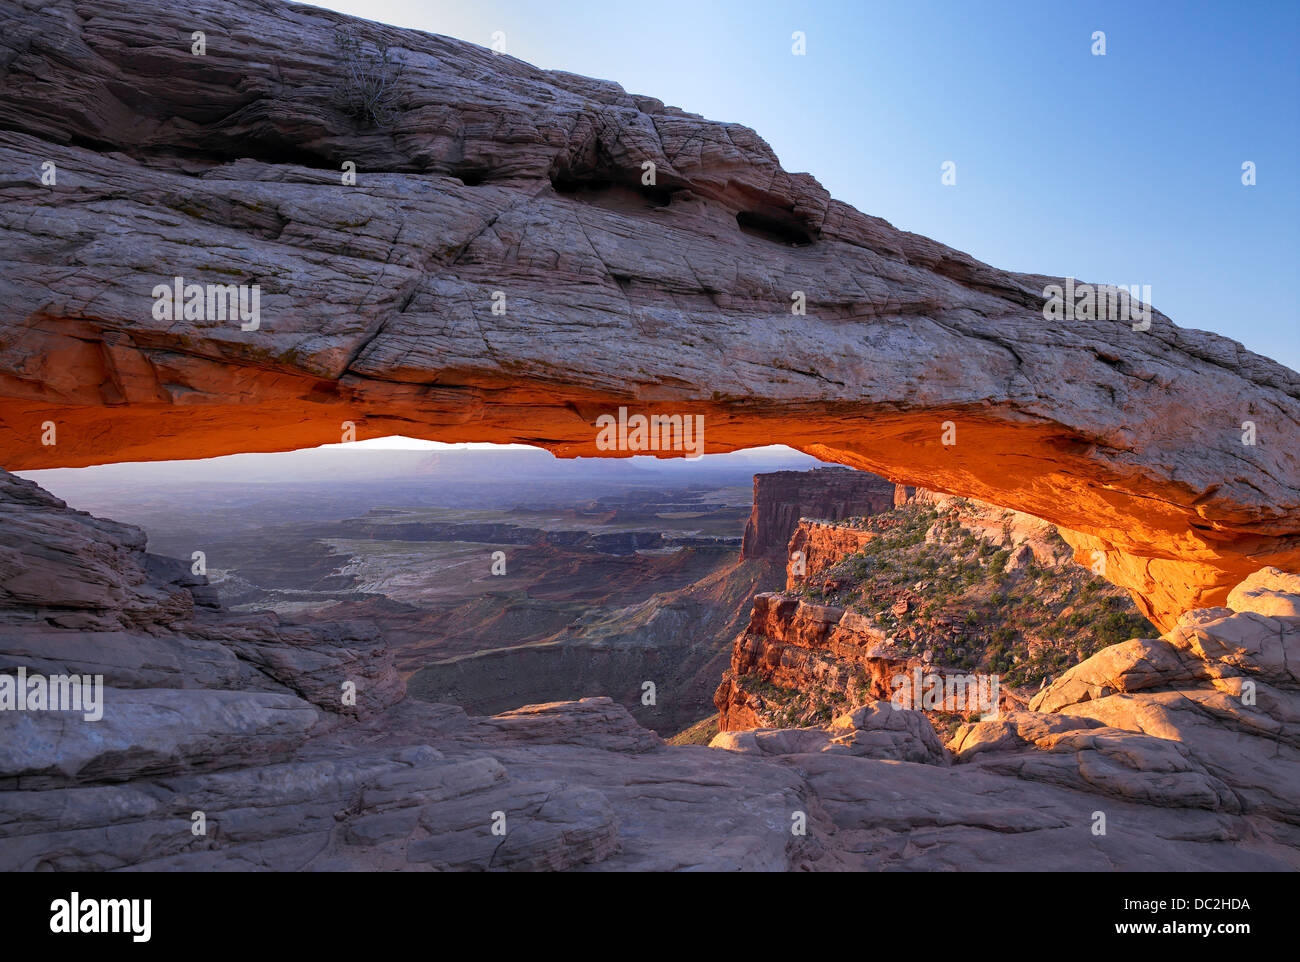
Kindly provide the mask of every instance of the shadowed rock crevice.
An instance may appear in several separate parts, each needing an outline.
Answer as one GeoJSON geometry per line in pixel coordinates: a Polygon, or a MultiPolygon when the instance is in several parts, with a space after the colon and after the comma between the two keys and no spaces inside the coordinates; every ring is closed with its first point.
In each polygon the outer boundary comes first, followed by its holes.
{"type": "Polygon", "coordinates": [[[743,232],[749,235],[792,246],[806,246],[812,243],[814,238],[800,223],[786,212],[775,210],[756,210],[737,213],[737,222],[743,232]]]}

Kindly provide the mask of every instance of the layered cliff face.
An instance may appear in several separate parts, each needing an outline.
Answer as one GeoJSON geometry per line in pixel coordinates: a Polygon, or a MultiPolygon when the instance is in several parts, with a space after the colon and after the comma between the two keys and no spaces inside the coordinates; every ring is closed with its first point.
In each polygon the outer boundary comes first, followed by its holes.
{"type": "Polygon", "coordinates": [[[779,593],[764,593],[755,597],[750,623],[733,644],[730,669],[715,693],[721,731],[790,727],[801,722],[831,722],[837,708],[891,697],[895,689],[890,680],[911,670],[913,661],[886,641],[886,635],[860,615],[842,608],[811,603],[779,593]]]}
{"type": "Polygon", "coordinates": [[[749,618],[752,597],[780,580],[778,566],[767,560],[737,562],[734,554],[715,553],[715,569],[685,587],[653,592],[646,598],[631,604],[593,606],[548,628],[542,611],[494,597],[449,615],[477,617],[476,636],[492,641],[473,653],[440,658],[440,648],[422,649],[422,666],[408,680],[414,697],[459,704],[474,712],[493,712],[529,703],[586,694],[608,695],[624,706],[639,723],[666,736],[682,730],[710,712],[713,692],[730,658],[731,641],[749,618]],[[503,645],[500,638],[521,621],[542,638],[521,644],[503,645]],[[644,684],[653,681],[656,699],[646,704],[644,684]]]}
{"type": "Polygon", "coordinates": [[[754,131],[698,117],[606,82],[543,70],[465,43],[363,22],[304,6],[245,0],[209,0],[182,10],[155,0],[7,1],[0,9],[0,152],[6,172],[0,200],[0,448],[9,469],[276,450],[396,433],[445,441],[525,441],[564,455],[635,453],[598,448],[598,419],[626,405],[634,414],[702,415],[708,452],[782,442],[827,460],[1025,511],[1069,529],[1076,548],[1105,554],[1108,578],[1133,589],[1150,615],[1166,627],[1187,607],[1224,602],[1230,587],[1263,565],[1300,566],[1300,376],[1219,336],[1180,329],[1156,310],[1148,331],[1115,320],[1046,320],[1044,288],[1064,279],[1004,272],[832,200],[810,175],[787,173],[754,131]],[[352,110],[341,36],[358,38],[363,57],[386,46],[405,69],[380,117],[352,110]],[[168,311],[162,293],[180,283],[185,305],[168,311]],[[192,53],[191,33],[206,31],[206,52],[192,53]],[[250,315],[231,319],[229,291],[250,315]],[[1247,421],[1259,443],[1242,444],[1247,421]]]}
{"type": "MultiPolygon", "coordinates": [[[[801,521],[790,541],[785,591],[757,597],[749,625],[733,642],[730,668],[714,695],[722,731],[829,722],[835,714],[872,699],[890,699],[913,669],[943,677],[998,677],[998,703],[1008,708],[1024,708],[1037,687],[1106,646],[1154,631],[1122,592],[1074,562],[1070,551],[1050,524],[988,505],[899,487],[898,507],[866,518],[852,518],[834,523],[801,521]]],[[[948,710],[939,723],[949,728],[971,711],[948,710]]]]}
{"type": "Polygon", "coordinates": [[[868,516],[893,506],[896,485],[868,473],[826,467],[812,471],[782,471],[755,475],[752,513],[744,532],[741,553],[742,560],[763,557],[780,557],[785,555],[792,536],[802,516],[830,521],[853,516],[868,516]]]}
{"type": "Polygon", "coordinates": [[[788,556],[786,568],[787,575],[786,590],[793,590],[808,579],[815,579],[845,558],[859,553],[871,541],[879,536],[879,532],[827,522],[801,520],[792,533],[786,552],[788,556]]]}

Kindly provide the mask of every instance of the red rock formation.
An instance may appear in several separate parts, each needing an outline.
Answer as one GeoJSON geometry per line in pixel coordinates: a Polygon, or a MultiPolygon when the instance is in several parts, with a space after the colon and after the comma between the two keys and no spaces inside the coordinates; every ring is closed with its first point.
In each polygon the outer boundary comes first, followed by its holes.
{"type": "Polygon", "coordinates": [[[866,653],[884,644],[885,636],[852,613],[838,608],[813,604],[778,593],[765,593],[755,596],[750,624],[734,643],[730,670],[715,693],[714,702],[720,713],[720,731],[773,726],[763,714],[763,698],[746,692],[741,679],[756,679],[784,687],[806,689],[815,684],[822,688],[846,690],[851,680],[844,666],[850,660],[867,670],[864,680],[874,698],[888,697],[890,677],[906,668],[905,659],[873,658],[866,653]]]}
{"type": "Polygon", "coordinates": [[[1146,332],[1114,320],[1045,320],[1043,289],[1064,279],[1005,272],[832,200],[809,174],[788,174],[753,130],[709,121],[605,82],[545,71],[467,44],[297,5],[214,0],[202,12],[222,33],[203,58],[189,52],[195,14],[154,0],[59,0],[10,8],[0,40],[0,155],[12,173],[1,196],[0,450],[10,470],[280,450],[340,441],[347,421],[362,438],[398,433],[437,440],[529,442],[564,456],[626,454],[598,448],[596,420],[626,404],[637,413],[705,416],[707,452],[782,442],[829,461],[1014,508],[1070,529],[1074,547],[1107,555],[1107,577],[1131,588],[1154,621],[1168,627],[1183,609],[1223,602],[1230,587],[1264,565],[1300,570],[1300,375],[1217,335],[1180,329],[1157,310],[1146,332]],[[340,107],[337,31],[350,23],[407,62],[388,127],[364,123],[340,107]],[[261,326],[157,314],[151,291],[177,277],[197,285],[259,285],[261,326]],[[45,163],[59,170],[56,186],[39,181],[45,163]],[[642,188],[645,162],[655,164],[656,186],[642,188]],[[340,179],[346,161],[359,169],[355,186],[340,179]],[[794,293],[804,292],[807,314],[791,314],[794,293]],[[1259,443],[1242,444],[1243,422],[1250,422],[1259,443]]]}
{"type": "MultiPolygon", "coordinates": [[[[961,526],[992,543],[1018,548],[1026,547],[1038,562],[1044,564],[1058,564],[1070,556],[1056,535],[1081,537],[1072,532],[1062,532],[1054,525],[1039,518],[972,499],[960,498],[925,489],[917,489],[900,503],[912,502],[931,505],[940,510],[952,509],[961,526]]],[[[1090,569],[1094,561],[1087,552],[1077,551],[1075,560],[1090,569]]]]}
{"type": "Polygon", "coordinates": [[[824,468],[811,471],[780,471],[755,475],[753,508],[742,541],[741,560],[785,555],[792,535],[802,517],[831,521],[854,516],[868,516],[893,507],[895,484],[870,474],[834,468],[824,468]]]}
{"type": "Polygon", "coordinates": [[[814,577],[849,556],[858,553],[870,541],[879,535],[875,532],[812,521],[802,520],[792,534],[788,547],[787,577],[786,590],[793,591],[808,578],[814,577]]]}
{"type": "MultiPolygon", "coordinates": [[[[773,726],[778,718],[753,689],[768,683],[803,693],[814,692],[847,699],[850,704],[865,698],[888,698],[892,692],[888,680],[920,664],[940,674],[961,671],[927,665],[928,652],[919,659],[887,644],[885,633],[869,619],[835,605],[813,603],[788,594],[766,594],[757,596],[749,626],[733,643],[731,667],[715,694],[723,731],[773,726]]],[[[973,500],[898,485],[892,499],[899,507],[914,503],[952,513],[962,528],[987,541],[1013,549],[1009,567],[1022,555],[1046,565],[1067,564],[1070,555],[1049,522],[973,500]]],[[[842,582],[822,580],[823,573],[860,551],[882,533],[842,523],[803,520],[798,523],[788,546],[786,593],[795,593],[808,583],[838,589],[842,582]]],[[[1022,709],[1028,696],[1007,688],[1000,693],[1003,706],[1022,709]]],[[[912,604],[905,596],[892,603],[892,614],[897,617],[912,611],[912,604]]],[[[928,531],[926,540],[934,540],[937,524],[928,531]]]]}
{"type": "Polygon", "coordinates": [[[733,645],[731,668],[714,694],[714,702],[720,713],[721,732],[763,727],[776,727],[762,695],[750,692],[753,681],[806,692],[813,691],[846,698],[849,704],[859,704],[874,699],[889,699],[898,690],[892,680],[917,668],[940,675],[968,673],[927,663],[894,649],[881,631],[858,613],[833,606],[817,604],[781,593],[762,593],[755,597],[750,623],[733,645]]]}

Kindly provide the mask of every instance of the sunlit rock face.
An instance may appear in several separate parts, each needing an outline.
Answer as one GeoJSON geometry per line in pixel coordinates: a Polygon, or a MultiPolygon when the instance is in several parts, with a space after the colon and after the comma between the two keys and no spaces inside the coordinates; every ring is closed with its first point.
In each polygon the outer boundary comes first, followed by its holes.
{"type": "Polygon", "coordinates": [[[780,471],[754,475],[753,508],[742,539],[741,560],[763,557],[785,557],[791,539],[802,517],[833,521],[848,517],[872,515],[894,507],[896,486],[892,483],[864,472],[855,472],[838,468],[809,471],[780,471]]]}
{"type": "Polygon", "coordinates": [[[1063,278],[1004,272],[833,200],[809,174],[788,174],[753,130],[707,120],[605,82],[537,68],[473,45],[295,5],[211,0],[182,9],[149,0],[4,4],[0,37],[0,231],[0,462],[9,470],[278,450],[341,440],[349,421],[360,438],[396,433],[438,440],[527,442],[564,456],[637,454],[596,446],[598,418],[618,411],[704,416],[704,451],[780,443],[891,479],[1015,508],[1065,527],[1082,560],[1105,557],[1107,578],[1131,588],[1150,617],[1166,629],[1184,609],[1224,603],[1231,587],[1264,565],[1300,569],[1300,375],[1219,336],[1180,329],[1156,310],[1146,331],[1124,320],[1045,320],[1043,291],[1063,278]],[[404,65],[382,122],[351,110],[338,36],[345,27],[404,65]],[[202,29],[207,47],[194,54],[192,32],[202,29]],[[180,277],[181,303],[165,303],[180,277]]]}

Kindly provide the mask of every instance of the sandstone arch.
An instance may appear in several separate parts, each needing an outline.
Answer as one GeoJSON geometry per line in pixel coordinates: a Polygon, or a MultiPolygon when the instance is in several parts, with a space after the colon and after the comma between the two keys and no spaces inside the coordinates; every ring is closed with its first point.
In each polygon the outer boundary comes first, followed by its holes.
{"type": "Polygon", "coordinates": [[[7,470],[279,450],[340,440],[340,422],[355,421],[360,437],[399,433],[438,440],[525,441],[566,456],[595,454],[595,418],[616,409],[705,414],[709,452],[777,442],[901,481],[988,500],[1063,524],[1083,557],[1102,550],[1110,579],[1128,587],[1162,628],[1186,608],[1219,603],[1242,577],[1266,564],[1300,571],[1300,375],[1217,335],[1180,329],[1156,311],[1149,332],[1115,321],[1044,321],[1042,290],[1062,278],[1004,272],[832,200],[810,175],[785,173],[764,141],[745,127],[708,121],[601,81],[547,71],[446,38],[363,23],[363,36],[395,47],[406,65],[394,127],[370,128],[338,109],[334,33],[348,18],[322,10],[246,0],[210,4],[207,25],[154,1],[63,2],[41,7],[9,3],[0,9],[0,148],[6,180],[0,199],[0,464],[7,470]],[[228,321],[155,319],[151,290],[176,275],[191,283],[260,285],[262,326],[254,332],[228,321]],[[208,54],[191,55],[188,36],[206,26],[208,54]],[[807,317],[790,313],[793,291],[806,292],[807,317]],[[940,444],[942,422],[955,422],[958,444],[940,444]],[[341,184],[345,160],[361,171],[355,187],[341,184]],[[1242,445],[1242,422],[1254,422],[1259,443],[1242,445]],[[506,293],[506,315],[491,313],[493,292],[506,293]],[[57,444],[41,444],[44,422],[56,423],[57,444]],[[641,183],[645,160],[655,163],[654,188],[641,183]],[[40,183],[47,161],[59,172],[55,186],[40,183]]]}

